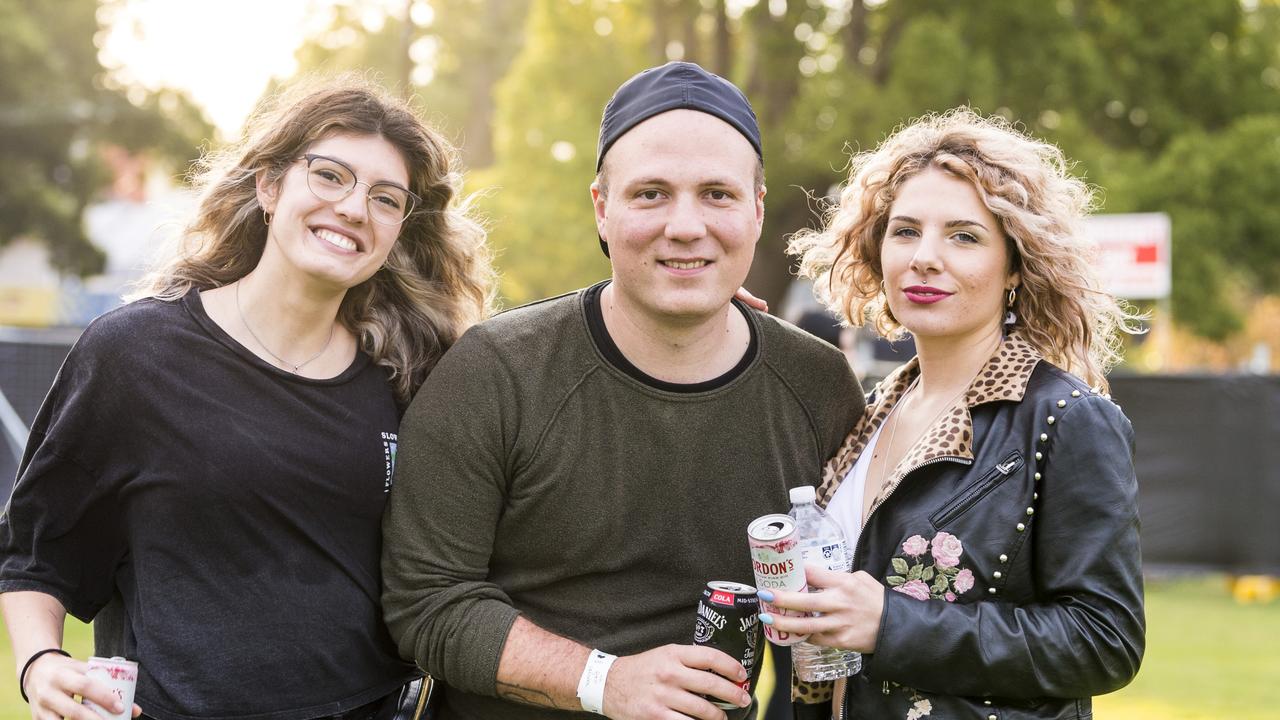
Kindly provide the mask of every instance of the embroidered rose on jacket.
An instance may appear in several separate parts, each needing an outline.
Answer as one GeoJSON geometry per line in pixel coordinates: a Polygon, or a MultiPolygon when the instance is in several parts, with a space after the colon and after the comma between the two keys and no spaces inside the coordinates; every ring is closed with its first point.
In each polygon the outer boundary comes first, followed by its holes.
{"type": "Polygon", "coordinates": [[[918,690],[888,680],[884,685],[884,693],[889,694],[890,692],[901,693],[906,696],[905,699],[911,704],[905,715],[905,720],[916,720],[930,716],[932,712],[932,702],[923,696],[918,690]]]}
{"type": "Polygon", "coordinates": [[[918,557],[922,555],[927,551],[929,544],[922,536],[917,534],[912,536],[905,541],[902,546],[902,550],[907,556],[918,557]]]}
{"type": "Polygon", "coordinates": [[[921,601],[930,599],[930,588],[921,580],[916,579],[908,581],[892,589],[921,601]]]}
{"type": "Polygon", "coordinates": [[[917,720],[922,717],[929,716],[932,710],[932,706],[930,701],[926,699],[922,699],[916,701],[906,715],[906,720],[917,720]]]}
{"type": "Polygon", "coordinates": [[[913,535],[901,544],[905,557],[895,557],[891,559],[892,573],[886,577],[887,584],[895,591],[921,601],[933,599],[955,602],[959,596],[973,588],[976,580],[972,570],[960,567],[960,560],[963,554],[963,545],[960,539],[948,533],[938,532],[930,542],[919,535],[913,535]],[[931,558],[933,563],[925,565],[926,561],[931,558]]]}
{"type": "Polygon", "coordinates": [[[938,566],[950,568],[958,566],[960,557],[963,551],[962,542],[955,536],[945,532],[938,532],[932,540],[932,554],[938,566]]]}

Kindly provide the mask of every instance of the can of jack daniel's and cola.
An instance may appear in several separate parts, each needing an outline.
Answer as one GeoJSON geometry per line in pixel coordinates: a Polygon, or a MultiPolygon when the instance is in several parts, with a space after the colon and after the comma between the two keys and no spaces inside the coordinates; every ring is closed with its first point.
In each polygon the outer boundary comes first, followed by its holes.
{"type": "MultiPolygon", "coordinates": [[[[759,603],[756,588],[735,582],[712,581],[707,583],[697,607],[697,614],[694,635],[694,644],[711,647],[723,652],[741,663],[747,674],[747,679],[737,685],[750,694],[754,669],[758,656],[757,649],[760,644],[760,626],[758,616],[759,603]]],[[[709,697],[710,701],[722,709],[731,710],[739,709],[737,705],[709,697]]]]}
{"type": "MultiPolygon", "coordinates": [[[[756,519],[748,525],[748,535],[756,587],[770,590],[805,591],[807,586],[802,553],[797,536],[795,520],[786,514],[769,514],[756,519]]],[[[764,626],[765,637],[775,645],[788,646],[805,640],[808,636],[779,631],[771,626],[764,626]]],[[[770,613],[776,616],[795,616],[804,614],[775,607],[762,601],[760,611],[770,613]]]]}

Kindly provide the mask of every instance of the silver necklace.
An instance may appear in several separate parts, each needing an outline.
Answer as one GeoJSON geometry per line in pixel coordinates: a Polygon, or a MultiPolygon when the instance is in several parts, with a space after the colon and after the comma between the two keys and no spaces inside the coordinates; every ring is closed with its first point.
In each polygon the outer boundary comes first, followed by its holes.
{"type": "Polygon", "coordinates": [[[241,281],[237,280],[235,284],[235,296],[237,311],[244,327],[257,344],[273,358],[286,368],[292,367],[293,374],[299,374],[300,369],[314,361],[324,354],[333,339],[335,327],[331,324],[330,332],[325,344],[315,355],[301,363],[295,364],[285,360],[275,353],[260,340],[248,322],[241,307],[239,291],[241,281]]]}
{"type": "MultiPolygon", "coordinates": [[[[883,486],[887,476],[886,472],[891,472],[887,465],[892,455],[897,430],[900,423],[897,414],[898,408],[902,406],[908,394],[917,387],[922,375],[918,374],[911,384],[899,398],[898,403],[889,411],[893,421],[893,427],[890,432],[889,443],[885,451],[881,471],[880,485],[883,486]]],[[[927,432],[946,411],[951,408],[954,404],[969,388],[969,384],[967,384],[947,402],[928,422],[921,433],[927,432]]]]}
{"type": "MultiPolygon", "coordinates": [[[[917,376],[899,398],[886,419],[886,424],[892,419],[893,425],[890,431],[889,442],[882,455],[881,468],[878,480],[878,487],[882,488],[887,478],[887,473],[891,471],[888,465],[893,449],[899,424],[897,410],[904,402],[909,394],[918,384],[921,375],[917,376]]],[[[873,461],[876,455],[873,454],[873,461]]]]}

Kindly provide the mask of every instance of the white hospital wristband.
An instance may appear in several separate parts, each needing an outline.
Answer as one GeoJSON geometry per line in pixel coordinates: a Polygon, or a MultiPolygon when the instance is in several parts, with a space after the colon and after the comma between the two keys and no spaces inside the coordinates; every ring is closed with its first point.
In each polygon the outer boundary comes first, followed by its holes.
{"type": "Polygon", "coordinates": [[[611,666],[618,657],[594,648],[590,653],[577,686],[577,696],[580,700],[584,711],[603,715],[603,703],[606,678],[611,666]]]}

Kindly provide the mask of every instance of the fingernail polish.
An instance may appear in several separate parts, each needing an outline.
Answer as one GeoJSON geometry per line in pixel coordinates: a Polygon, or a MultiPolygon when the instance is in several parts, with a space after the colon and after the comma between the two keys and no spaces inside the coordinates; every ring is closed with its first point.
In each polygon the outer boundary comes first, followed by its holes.
{"type": "Polygon", "coordinates": [[[758,595],[759,599],[768,602],[772,602],[775,598],[774,594],[768,590],[762,589],[758,591],[758,595]]]}
{"type": "Polygon", "coordinates": [[[771,615],[767,613],[762,613],[759,615],[759,619],[762,624],[768,625],[772,625],[774,621],[771,615]]]}

